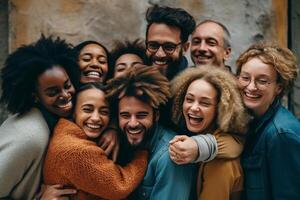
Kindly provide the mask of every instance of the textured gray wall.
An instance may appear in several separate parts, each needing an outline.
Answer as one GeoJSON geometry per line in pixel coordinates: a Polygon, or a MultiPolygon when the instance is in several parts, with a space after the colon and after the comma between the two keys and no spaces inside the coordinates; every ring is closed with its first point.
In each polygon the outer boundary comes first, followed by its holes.
{"type": "Polygon", "coordinates": [[[232,34],[233,48],[233,54],[232,58],[228,63],[234,67],[234,61],[240,53],[248,47],[252,43],[259,40],[264,39],[271,41],[276,41],[277,35],[272,5],[272,0],[221,0],[143,0],[83,0],[11,0],[11,10],[10,15],[11,19],[10,46],[12,50],[21,44],[36,40],[41,33],[58,35],[63,37],[75,44],[83,40],[92,39],[102,42],[110,48],[113,40],[120,39],[134,39],[138,37],[144,38],[146,24],[144,18],[146,8],[155,3],[162,5],[184,8],[194,16],[197,21],[209,18],[218,20],[224,23],[229,29],[232,34]]]}

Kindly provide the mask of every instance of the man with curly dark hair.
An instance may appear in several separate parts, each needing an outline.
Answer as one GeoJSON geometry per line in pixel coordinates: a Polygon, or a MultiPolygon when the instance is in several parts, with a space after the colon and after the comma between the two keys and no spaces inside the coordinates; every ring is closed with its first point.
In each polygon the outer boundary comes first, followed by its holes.
{"type": "Polygon", "coordinates": [[[149,151],[149,161],[147,170],[144,178],[141,184],[131,197],[134,199],[188,199],[192,196],[191,189],[194,184],[197,165],[192,164],[182,165],[178,165],[171,161],[168,151],[169,142],[176,134],[172,131],[163,127],[157,123],[160,115],[159,107],[166,103],[170,94],[168,81],[156,68],[140,65],[128,69],[126,75],[112,80],[108,83],[110,91],[108,95],[117,101],[115,106],[118,110],[118,122],[123,136],[130,146],[137,148],[147,148],[149,151]]]}
{"type": "Polygon", "coordinates": [[[193,17],[186,11],[180,8],[174,8],[155,5],[147,9],[146,16],[147,25],[146,34],[146,53],[152,64],[159,69],[161,73],[167,77],[170,81],[179,71],[181,71],[186,68],[188,65],[187,59],[182,55],[187,51],[189,47],[188,36],[194,31],[195,27],[195,21],[193,17]]]}

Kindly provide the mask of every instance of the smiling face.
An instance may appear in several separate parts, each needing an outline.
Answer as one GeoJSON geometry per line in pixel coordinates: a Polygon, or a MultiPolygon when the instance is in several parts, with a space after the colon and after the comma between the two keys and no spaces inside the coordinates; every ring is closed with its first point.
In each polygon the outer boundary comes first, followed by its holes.
{"type": "Polygon", "coordinates": [[[107,101],[106,101],[104,92],[100,90],[95,88],[91,88],[80,92],[77,97],[77,100],[75,108],[74,117],[75,122],[78,126],[82,128],[86,135],[90,138],[96,138],[100,136],[100,135],[107,126],[109,122],[109,118],[110,114],[109,107],[107,101]]]}
{"type": "Polygon", "coordinates": [[[38,84],[36,97],[39,103],[45,107],[49,112],[61,117],[66,117],[71,114],[72,110],[72,98],[75,92],[75,90],[66,72],[63,68],[58,66],[54,66],[53,68],[47,70],[38,77],[37,86],[38,84]]]}
{"type": "Polygon", "coordinates": [[[108,62],[107,55],[105,51],[102,47],[97,44],[88,44],[80,51],[79,58],[79,64],[81,72],[81,76],[80,81],[81,83],[96,82],[104,82],[108,71],[108,62]]]}
{"type": "Polygon", "coordinates": [[[125,74],[125,70],[129,68],[138,64],[143,64],[143,61],[138,55],[134,54],[125,54],[121,56],[116,60],[114,74],[114,78],[121,76],[125,74]]]}
{"type": "Polygon", "coordinates": [[[258,58],[253,58],[248,60],[245,64],[242,65],[238,80],[238,85],[242,95],[243,101],[246,107],[252,111],[256,116],[260,116],[264,114],[272,103],[277,95],[279,95],[282,89],[281,85],[276,82],[277,78],[277,73],[273,66],[266,64],[258,58]]]}
{"type": "Polygon", "coordinates": [[[183,49],[185,52],[188,47],[188,44],[178,44],[181,42],[180,35],[181,32],[179,28],[169,26],[165,24],[158,23],[155,23],[151,24],[148,30],[147,37],[147,43],[150,42],[154,42],[160,44],[160,45],[170,43],[177,45],[176,48],[172,54],[167,54],[163,49],[161,45],[156,52],[150,52],[147,47],[147,49],[146,53],[152,64],[154,66],[158,68],[162,74],[166,76],[168,70],[176,65],[178,65],[180,60],[183,55],[183,49]]]}
{"type": "Polygon", "coordinates": [[[192,35],[191,44],[191,56],[192,60],[196,66],[201,66],[211,64],[221,67],[225,66],[224,62],[229,58],[231,52],[231,48],[224,48],[224,30],[217,23],[208,22],[198,26],[192,35]]]}
{"type": "Polygon", "coordinates": [[[138,146],[144,143],[147,136],[154,123],[155,119],[157,120],[158,117],[154,117],[154,113],[153,108],[149,105],[141,101],[135,97],[129,96],[124,96],[119,102],[119,126],[120,128],[126,136],[129,143],[133,146],[138,146]]]}
{"type": "Polygon", "coordinates": [[[188,130],[196,134],[205,133],[213,128],[215,124],[214,119],[215,121],[217,110],[217,91],[211,84],[206,81],[202,79],[199,79],[192,82],[189,86],[185,95],[183,105],[183,113],[185,120],[186,125],[188,130]]]}

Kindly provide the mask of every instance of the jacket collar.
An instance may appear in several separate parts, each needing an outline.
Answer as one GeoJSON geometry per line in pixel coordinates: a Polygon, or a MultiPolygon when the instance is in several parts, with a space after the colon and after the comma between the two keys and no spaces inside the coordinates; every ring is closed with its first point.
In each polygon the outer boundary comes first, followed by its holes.
{"type": "Polygon", "coordinates": [[[254,118],[253,123],[252,121],[250,125],[252,128],[255,127],[254,130],[253,128],[255,134],[265,123],[266,125],[267,121],[269,121],[276,112],[281,104],[279,98],[275,98],[275,99],[266,112],[262,116],[258,118],[254,118]]]}

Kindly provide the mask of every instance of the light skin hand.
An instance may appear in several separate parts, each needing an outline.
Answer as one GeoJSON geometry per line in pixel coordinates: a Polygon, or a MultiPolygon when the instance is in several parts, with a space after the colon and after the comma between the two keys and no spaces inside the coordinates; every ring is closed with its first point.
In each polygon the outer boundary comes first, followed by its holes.
{"type": "Polygon", "coordinates": [[[75,194],[78,192],[74,189],[63,189],[63,185],[59,184],[55,184],[57,185],[42,185],[42,190],[41,188],[42,193],[41,200],[68,200],[69,198],[69,197],[65,195],[70,195],[75,194]]]}
{"type": "Polygon", "coordinates": [[[171,160],[172,160],[177,164],[185,164],[193,162],[197,157],[198,155],[198,146],[196,141],[190,137],[189,137],[185,135],[176,135],[169,143],[169,152],[171,160]]]}
{"type": "Polygon", "coordinates": [[[119,140],[117,131],[114,129],[108,129],[104,131],[104,132],[101,136],[98,143],[98,146],[104,150],[106,155],[111,157],[114,162],[116,162],[119,150],[119,140]]]}

